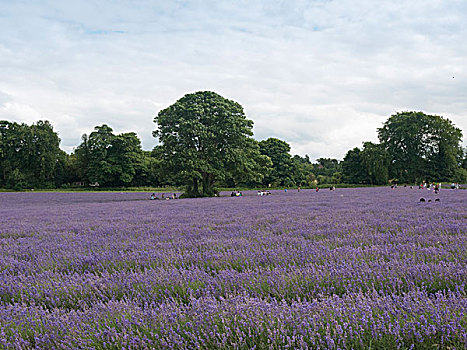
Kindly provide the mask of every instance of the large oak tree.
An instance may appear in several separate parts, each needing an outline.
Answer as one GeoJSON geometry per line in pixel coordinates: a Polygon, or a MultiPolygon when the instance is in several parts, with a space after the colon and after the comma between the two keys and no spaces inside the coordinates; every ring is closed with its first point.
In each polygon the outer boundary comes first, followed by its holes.
{"type": "Polygon", "coordinates": [[[241,105],[236,102],[227,99],[214,92],[202,91],[186,95],[167,108],[160,111],[154,120],[158,128],[152,134],[159,139],[158,154],[162,157],[165,170],[169,175],[186,186],[186,196],[192,197],[207,196],[213,196],[216,192],[215,185],[217,181],[228,178],[240,181],[254,180],[260,182],[264,173],[263,168],[270,166],[270,160],[259,153],[258,142],[251,138],[253,122],[247,118],[241,105]]]}

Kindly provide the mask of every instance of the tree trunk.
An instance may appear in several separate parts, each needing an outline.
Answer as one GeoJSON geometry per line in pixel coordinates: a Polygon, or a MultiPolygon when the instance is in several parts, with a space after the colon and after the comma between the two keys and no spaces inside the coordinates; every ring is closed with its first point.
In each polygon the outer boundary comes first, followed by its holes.
{"type": "Polygon", "coordinates": [[[187,185],[186,194],[185,192],[186,197],[194,198],[196,197],[200,197],[198,182],[198,179],[194,178],[193,178],[191,184],[187,185]]]}
{"type": "Polygon", "coordinates": [[[203,172],[202,175],[202,181],[203,191],[202,195],[205,196],[214,196],[216,192],[214,188],[214,175],[211,173],[207,173],[203,172]]]}

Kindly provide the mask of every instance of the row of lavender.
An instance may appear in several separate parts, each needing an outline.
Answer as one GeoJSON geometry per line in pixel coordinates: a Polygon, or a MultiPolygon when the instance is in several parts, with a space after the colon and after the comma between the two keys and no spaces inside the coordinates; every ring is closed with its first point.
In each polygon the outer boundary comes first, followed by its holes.
{"type": "Polygon", "coordinates": [[[272,196],[260,197],[250,193],[243,197],[160,201],[149,201],[146,193],[0,193],[0,347],[13,348],[233,348],[317,348],[326,349],[349,348],[467,348],[467,192],[443,189],[438,195],[426,190],[403,188],[372,188],[314,192],[310,190],[274,192],[272,196]],[[420,197],[433,200],[421,204],[420,197]]]}

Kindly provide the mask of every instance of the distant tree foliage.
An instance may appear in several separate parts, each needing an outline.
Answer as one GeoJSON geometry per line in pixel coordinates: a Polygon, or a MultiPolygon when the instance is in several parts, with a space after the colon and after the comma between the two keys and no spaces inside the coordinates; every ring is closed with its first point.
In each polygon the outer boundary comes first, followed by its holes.
{"type": "Polygon", "coordinates": [[[463,155],[460,164],[459,168],[456,169],[454,175],[452,179],[455,182],[464,184],[467,183],[467,149],[466,147],[463,151],[463,155]]]}
{"type": "Polygon", "coordinates": [[[363,142],[363,150],[356,148],[348,152],[343,162],[344,176],[344,181],[380,185],[385,184],[389,181],[405,183],[419,183],[423,181],[451,181],[462,182],[467,181],[467,172],[462,166],[465,157],[461,146],[462,135],[461,130],[455,127],[449,120],[439,116],[427,115],[421,112],[400,112],[390,117],[378,131],[380,144],[369,142],[363,142]]]}
{"type": "Polygon", "coordinates": [[[52,188],[60,185],[63,177],[65,153],[59,147],[60,140],[56,132],[54,132],[52,125],[47,121],[40,121],[30,126],[13,122],[4,121],[0,121],[0,187],[16,189],[18,190],[26,188],[52,188]]]}
{"type": "Polygon", "coordinates": [[[77,148],[75,152],[76,156],[76,160],[82,170],[81,177],[85,182],[105,187],[112,187],[127,186],[131,184],[136,174],[143,172],[143,153],[140,141],[135,133],[124,133],[114,136],[112,128],[105,124],[101,126],[96,126],[94,131],[89,135],[84,134],[82,137],[82,142],[77,148]]]}
{"type": "Polygon", "coordinates": [[[159,139],[160,145],[157,151],[161,156],[166,171],[172,179],[186,186],[186,195],[190,197],[211,196],[216,194],[215,183],[229,178],[244,181],[251,179],[255,181],[261,181],[264,176],[262,170],[268,163],[268,159],[260,154],[257,142],[251,138],[253,122],[246,118],[242,106],[236,102],[224,98],[216,93],[208,91],[202,91],[186,95],[167,108],[159,112],[154,121],[158,127],[152,134],[159,139]]]}
{"type": "Polygon", "coordinates": [[[342,163],[342,167],[343,181],[346,183],[359,184],[363,184],[368,182],[368,175],[363,165],[362,160],[362,152],[357,146],[347,152],[342,163]]]}
{"type": "Polygon", "coordinates": [[[422,112],[400,112],[390,117],[378,131],[378,135],[380,142],[390,158],[389,177],[402,182],[419,182],[424,180],[439,181],[449,180],[454,174],[460,163],[462,156],[462,150],[461,146],[462,134],[461,130],[455,127],[450,120],[434,115],[427,115],[422,112]]]}
{"type": "Polygon", "coordinates": [[[294,163],[294,178],[296,185],[300,186],[304,186],[313,187],[317,185],[316,177],[313,171],[313,166],[308,155],[305,155],[305,158],[298,155],[293,155],[292,159],[294,163]]]}
{"type": "Polygon", "coordinates": [[[361,163],[363,167],[367,177],[367,183],[374,185],[380,185],[387,184],[389,179],[388,176],[389,156],[383,145],[370,142],[364,142],[363,147],[361,154],[361,163]]]}
{"type": "Polygon", "coordinates": [[[270,138],[259,142],[260,150],[261,154],[269,157],[272,162],[272,170],[270,174],[264,178],[263,183],[264,185],[283,186],[295,186],[296,182],[294,178],[295,172],[295,164],[290,153],[290,145],[285,141],[275,138],[270,138]]]}
{"type": "Polygon", "coordinates": [[[319,158],[314,166],[314,170],[313,170],[316,175],[319,184],[337,184],[342,182],[342,162],[339,162],[339,160],[330,158],[319,158]]]}
{"type": "Polygon", "coordinates": [[[208,90],[186,95],[167,108],[160,111],[154,120],[158,128],[152,134],[159,139],[159,144],[151,151],[143,151],[138,136],[133,132],[114,134],[113,129],[105,124],[95,127],[91,133],[82,135],[82,141],[70,155],[60,149],[60,140],[49,121],[39,121],[31,125],[0,120],[0,188],[19,190],[37,188],[50,188],[84,186],[94,186],[102,188],[115,188],[145,186],[184,186],[188,197],[211,196],[217,193],[216,186],[231,187],[311,187],[343,183],[354,184],[384,185],[390,182],[417,184],[423,181],[443,181],[467,183],[467,149],[461,147],[462,132],[446,118],[418,112],[400,112],[393,115],[377,130],[380,143],[364,142],[361,148],[355,147],[346,153],[343,161],[322,157],[311,163],[309,156],[291,155],[291,147],[286,141],[275,138],[257,141],[251,137],[253,122],[246,118],[241,105],[208,90]]]}

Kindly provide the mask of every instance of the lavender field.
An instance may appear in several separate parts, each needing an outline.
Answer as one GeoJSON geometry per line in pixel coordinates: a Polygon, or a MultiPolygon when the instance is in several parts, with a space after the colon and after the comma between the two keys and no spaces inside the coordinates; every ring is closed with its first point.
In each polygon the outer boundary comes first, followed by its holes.
{"type": "Polygon", "coordinates": [[[270,196],[258,197],[254,191],[239,197],[150,201],[148,193],[0,193],[0,348],[17,349],[173,349],[466,349],[467,343],[467,191],[444,189],[437,195],[429,191],[400,187],[396,189],[378,188],[275,192],[270,196]]]}

